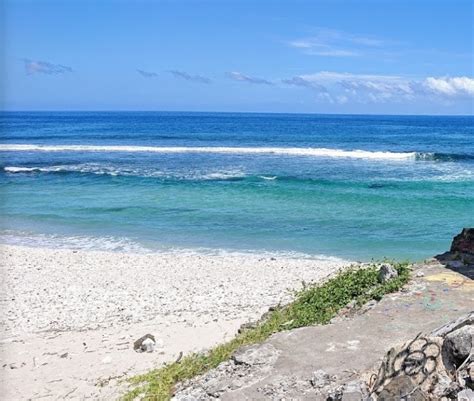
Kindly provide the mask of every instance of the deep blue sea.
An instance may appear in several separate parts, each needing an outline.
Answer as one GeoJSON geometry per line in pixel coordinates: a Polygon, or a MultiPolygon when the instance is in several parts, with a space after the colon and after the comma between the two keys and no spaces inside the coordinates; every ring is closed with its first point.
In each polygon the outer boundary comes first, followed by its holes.
{"type": "Polygon", "coordinates": [[[1,205],[0,242],[120,250],[155,250],[175,248],[271,251],[325,255],[362,260],[384,257],[417,260],[447,250],[452,237],[464,226],[474,226],[474,117],[375,116],[219,113],[101,112],[93,113],[1,112],[0,171],[1,205]]]}

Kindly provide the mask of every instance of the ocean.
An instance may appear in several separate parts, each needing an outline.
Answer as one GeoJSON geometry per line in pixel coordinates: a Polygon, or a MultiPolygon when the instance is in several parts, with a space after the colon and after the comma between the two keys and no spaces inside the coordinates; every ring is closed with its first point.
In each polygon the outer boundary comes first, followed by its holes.
{"type": "Polygon", "coordinates": [[[1,200],[0,243],[144,252],[177,249],[191,249],[205,252],[226,251],[270,252],[364,260],[388,258],[418,260],[447,250],[453,236],[464,226],[474,226],[474,117],[412,116],[151,112],[2,112],[0,116],[0,172],[1,200]]]}

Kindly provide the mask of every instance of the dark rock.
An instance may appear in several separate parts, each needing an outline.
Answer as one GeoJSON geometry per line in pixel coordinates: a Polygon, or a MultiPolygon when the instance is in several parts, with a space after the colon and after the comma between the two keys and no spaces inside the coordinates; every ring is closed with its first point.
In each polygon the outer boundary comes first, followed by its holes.
{"type": "Polygon", "coordinates": [[[458,367],[469,357],[472,349],[474,333],[474,326],[465,326],[446,335],[442,348],[444,362],[449,368],[458,367]]]}
{"type": "Polygon", "coordinates": [[[471,312],[435,330],[427,337],[419,335],[401,346],[394,348],[388,352],[380,367],[371,393],[376,396],[377,401],[408,400],[414,401],[429,400],[442,400],[469,399],[470,393],[464,390],[471,390],[471,363],[474,335],[474,313],[471,312]],[[468,394],[459,399],[459,394],[464,394],[468,394]]]}
{"type": "Polygon", "coordinates": [[[424,401],[429,400],[423,394],[421,390],[417,386],[408,376],[396,376],[390,383],[384,387],[383,391],[379,394],[377,400],[382,401],[408,400],[411,401],[424,401]]]}
{"type": "Polygon", "coordinates": [[[454,237],[452,243],[450,251],[453,252],[469,253],[474,254],[474,228],[463,228],[462,232],[454,237]]]}
{"type": "Polygon", "coordinates": [[[452,260],[454,261],[450,261],[446,262],[446,266],[452,269],[459,269],[463,267],[464,265],[463,261],[457,260],[452,260]]]}
{"type": "Polygon", "coordinates": [[[450,377],[445,374],[438,374],[437,382],[431,391],[432,395],[436,397],[436,399],[442,399],[445,397],[449,399],[454,399],[457,393],[462,389],[460,385],[456,382],[452,381],[450,377]]]}
{"type": "Polygon", "coordinates": [[[153,348],[152,344],[154,345],[156,341],[154,336],[151,334],[146,334],[134,342],[134,350],[138,352],[144,352],[144,351],[148,352],[152,352],[153,348]]]}
{"type": "MultiPolygon", "coordinates": [[[[428,394],[439,381],[440,376],[446,374],[441,358],[441,350],[443,339],[438,337],[426,337],[416,336],[415,338],[400,346],[391,349],[386,355],[379,369],[376,381],[373,387],[373,391],[380,396],[377,400],[387,400],[404,399],[403,396],[407,394],[411,394],[410,398],[406,398],[406,400],[420,400],[429,399],[428,394]]],[[[441,386],[439,391],[443,391],[445,386],[441,386]]],[[[449,380],[446,385],[449,385],[449,380]]]]}
{"type": "Polygon", "coordinates": [[[326,401],[341,401],[342,399],[344,388],[344,386],[339,386],[329,391],[327,397],[326,401]]]}

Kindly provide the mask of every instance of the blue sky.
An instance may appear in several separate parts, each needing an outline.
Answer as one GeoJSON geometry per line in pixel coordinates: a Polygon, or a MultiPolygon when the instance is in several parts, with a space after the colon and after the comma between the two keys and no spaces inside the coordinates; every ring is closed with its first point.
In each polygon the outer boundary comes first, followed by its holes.
{"type": "Polygon", "coordinates": [[[4,107],[11,110],[157,110],[412,114],[473,114],[473,1],[406,0],[388,1],[289,1],[178,1],[40,1],[6,0],[2,10],[4,46],[2,82],[4,107]]]}

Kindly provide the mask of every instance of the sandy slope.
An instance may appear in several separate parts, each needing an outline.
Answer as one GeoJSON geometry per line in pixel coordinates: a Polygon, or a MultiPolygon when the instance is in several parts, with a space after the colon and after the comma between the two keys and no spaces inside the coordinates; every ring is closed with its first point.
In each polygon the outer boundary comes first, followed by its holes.
{"type": "Polygon", "coordinates": [[[4,400],[93,398],[102,399],[114,399],[122,389],[117,384],[117,378],[140,372],[175,358],[179,353],[204,349],[233,336],[240,324],[258,317],[272,305],[291,299],[291,289],[299,288],[302,281],[320,280],[344,264],[342,260],[293,258],[279,255],[231,253],[205,254],[187,251],[149,254],[133,254],[87,251],[57,250],[12,246],[1,246],[2,278],[1,296],[2,322],[0,349],[2,361],[1,390],[4,400]],[[162,348],[151,354],[140,354],[133,351],[133,341],[146,333],[153,333],[163,344],[162,348]]]}

